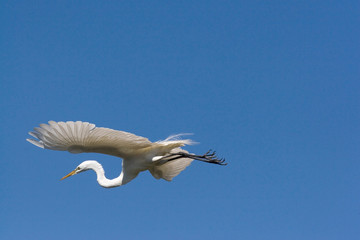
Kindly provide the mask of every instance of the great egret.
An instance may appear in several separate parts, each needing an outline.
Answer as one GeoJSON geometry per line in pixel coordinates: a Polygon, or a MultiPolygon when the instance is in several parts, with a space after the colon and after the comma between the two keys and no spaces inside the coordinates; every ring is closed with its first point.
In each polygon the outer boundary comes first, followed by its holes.
{"type": "Polygon", "coordinates": [[[86,122],[77,121],[59,122],[49,121],[48,124],[40,124],[40,127],[35,127],[33,132],[28,133],[36,139],[26,139],[31,143],[41,148],[62,151],[68,151],[72,153],[90,152],[101,153],[119,157],[123,159],[122,166],[122,171],[119,177],[110,180],[105,177],[105,173],[101,164],[96,161],[90,160],[84,161],[68,174],[61,179],[62,180],[68,177],[90,169],[94,170],[97,175],[97,181],[102,187],[109,188],[120,186],[129,182],[137,176],[140,172],[148,170],[157,179],[161,178],[170,181],[188,166],[195,160],[222,165],[226,165],[223,159],[217,159],[215,152],[209,151],[203,155],[199,155],[191,154],[179,147],[194,143],[190,140],[177,138],[182,134],[171,136],[164,140],[155,142],[151,142],[146,138],[135,135],[127,132],[114,130],[107,128],[97,127],[93,124],[86,122]]]}

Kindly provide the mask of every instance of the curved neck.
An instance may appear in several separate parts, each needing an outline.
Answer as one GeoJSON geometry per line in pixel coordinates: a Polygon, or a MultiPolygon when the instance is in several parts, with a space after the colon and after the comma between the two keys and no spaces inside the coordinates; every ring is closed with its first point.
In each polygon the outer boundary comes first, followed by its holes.
{"type": "Polygon", "coordinates": [[[105,176],[105,172],[101,164],[96,161],[91,161],[91,163],[88,167],[88,168],[93,170],[96,172],[97,176],[97,180],[100,186],[107,188],[117,187],[123,185],[127,183],[127,182],[122,180],[124,180],[124,172],[123,170],[119,176],[119,177],[112,179],[107,179],[105,176]]]}

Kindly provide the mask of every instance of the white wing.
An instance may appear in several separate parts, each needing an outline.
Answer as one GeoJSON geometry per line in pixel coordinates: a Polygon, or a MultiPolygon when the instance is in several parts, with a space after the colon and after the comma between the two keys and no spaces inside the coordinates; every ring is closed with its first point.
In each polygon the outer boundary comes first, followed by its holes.
{"type": "MultiPolygon", "coordinates": [[[[150,168],[149,169],[150,173],[157,179],[163,178],[164,179],[168,181],[170,181],[188,166],[190,165],[193,160],[193,159],[183,157],[185,158],[181,158],[171,161],[165,163],[160,165],[155,165],[150,168]]],[[[171,150],[171,153],[183,152],[188,153],[186,150],[180,148],[176,148],[171,150]]]]}
{"type": "Polygon", "coordinates": [[[122,158],[130,156],[135,154],[137,150],[151,146],[153,143],[146,138],[135,135],[127,132],[115,130],[107,128],[96,127],[95,124],[80,121],[74,122],[70,121],[66,122],[60,122],[48,121],[49,125],[45,124],[40,124],[40,127],[34,128],[34,132],[29,132],[30,135],[37,139],[26,139],[31,143],[39,147],[53,150],[66,151],[73,153],[91,152],[100,153],[121,157],[122,158]]]}

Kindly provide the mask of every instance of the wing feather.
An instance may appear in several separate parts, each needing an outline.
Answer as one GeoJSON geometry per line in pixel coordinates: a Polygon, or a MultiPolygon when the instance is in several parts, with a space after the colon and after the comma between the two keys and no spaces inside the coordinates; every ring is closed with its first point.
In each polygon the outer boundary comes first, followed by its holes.
{"type": "Polygon", "coordinates": [[[26,139],[31,143],[39,147],[53,150],[66,151],[73,153],[92,152],[112,155],[124,158],[136,154],[136,151],[143,148],[150,147],[153,143],[146,138],[122,131],[115,130],[107,128],[97,127],[93,124],[79,121],[75,122],[70,121],[66,122],[59,122],[49,121],[49,124],[40,124],[40,127],[35,127],[33,132],[29,132],[30,135],[36,139],[26,139]]]}
{"type": "MultiPolygon", "coordinates": [[[[175,177],[180,174],[183,170],[190,165],[193,160],[194,159],[186,158],[178,158],[180,159],[173,160],[160,165],[154,165],[153,167],[149,168],[150,173],[157,179],[163,178],[164,179],[168,181],[170,181],[175,177]]],[[[182,152],[189,153],[185,150],[180,148],[176,148],[171,150],[171,153],[182,152]]]]}

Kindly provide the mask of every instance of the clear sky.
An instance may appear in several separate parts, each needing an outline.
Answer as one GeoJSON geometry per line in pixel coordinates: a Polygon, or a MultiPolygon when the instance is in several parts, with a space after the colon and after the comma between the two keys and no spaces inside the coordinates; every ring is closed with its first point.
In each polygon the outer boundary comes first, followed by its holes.
{"type": "Polygon", "coordinates": [[[359,95],[360,91],[359,70],[359,1],[49,1],[5,1],[0,6],[1,149],[0,200],[0,239],[185,239],[358,239],[360,232],[360,153],[359,149],[360,119],[359,95]],[[59,182],[62,177],[84,160],[95,159],[102,163],[109,178],[117,177],[121,170],[121,159],[97,154],[75,154],[40,149],[26,142],[27,131],[49,120],[61,121],[76,120],[89,121],[99,126],[128,131],[156,141],[176,133],[194,133],[192,139],[201,143],[185,149],[200,154],[212,148],[230,164],[225,167],[195,162],[171,182],[155,179],[148,173],[143,173],[127,185],[112,189],[101,188],[96,181],[95,172],[87,172],[59,182]]]}

